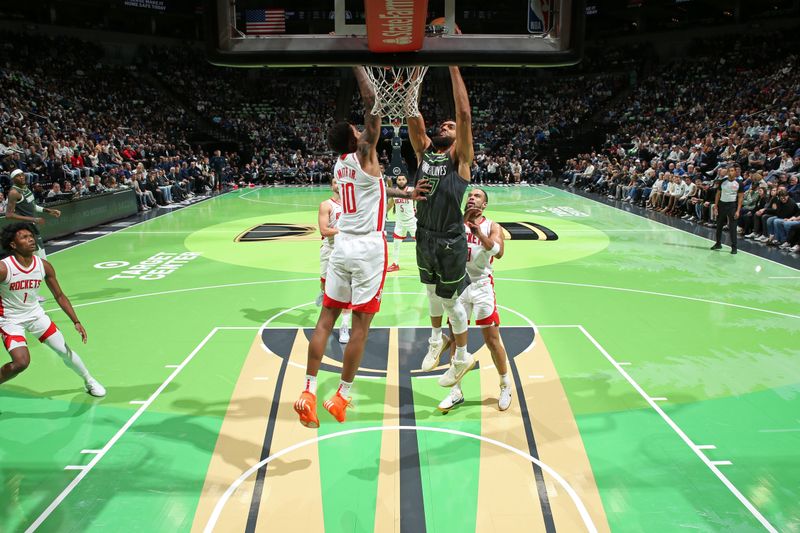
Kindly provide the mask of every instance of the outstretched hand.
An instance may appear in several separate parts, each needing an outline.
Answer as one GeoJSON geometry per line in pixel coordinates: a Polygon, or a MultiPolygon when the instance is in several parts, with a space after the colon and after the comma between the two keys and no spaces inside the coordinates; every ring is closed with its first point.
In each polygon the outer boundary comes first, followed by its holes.
{"type": "Polygon", "coordinates": [[[415,187],[411,195],[411,199],[417,201],[426,201],[427,199],[426,195],[431,191],[431,187],[428,179],[422,178],[416,181],[415,187]]]}

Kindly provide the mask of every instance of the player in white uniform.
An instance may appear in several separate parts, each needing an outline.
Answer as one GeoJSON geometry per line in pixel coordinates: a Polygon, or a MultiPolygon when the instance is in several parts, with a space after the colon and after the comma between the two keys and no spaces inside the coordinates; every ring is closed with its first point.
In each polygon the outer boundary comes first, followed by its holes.
{"type": "MultiPolygon", "coordinates": [[[[400,247],[407,234],[415,239],[417,226],[415,202],[410,199],[397,198],[393,200],[396,217],[396,221],[393,236],[393,259],[392,264],[388,267],[387,272],[394,272],[400,270],[399,263],[400,247]]],[[[403,191],[412,191],[413,187],[408,186],[407,176],[399,175],[396,180],[397,188],[403,191]]]]}
{"type": "MultiPolygon", "coordinates": [[[[322,309],[308,349],[306,386],[294,406],[302,425],[312,428],[319,427],[316,406],[317,375],[321,365],[324,349],[336,320],[343,309],[352,308],[353,314],[350,340],[345,348],[340,385],[332,397],[323,406],[340,422],[345,421],[345,411],[350,402],[349,392],[361,360],[373,315],[379,311],[388,258],[384,227],[388,195],[392,197],[411,198],[412,193],[386,188],[375,147],[380,136],[381,116],[370,114],[375,101],[375,93],[362,67],[353,67],[365,108],[365,129],[360,134],[352,124],[344,122],[335,124],[328,133],[328,141],[331,148],[340,155],[334,167],[334,177],[339,183],[342,212],[340,216],[333,250],[329,259],[322,309]]],[[[426,183],[422,180],[413,193],[415,199],[427,192],[426,183]]]]}
{"type": "MultiPolygon", "coordinates": [[[[322,240],[320,251],[320,272],[321,290],[316,300],[316,306],[321,307],[323,300],[329,259],[333,251],[335,238],[337,231],[338,222],[342,209],[339,192],[339,181],[334,177],[331,181],[332,197],[322,202],[319,207],[318,218],[318,223],[322,240]]],[[[349,340],[349,330],[351,319],[351,311],[347,309],[342,311],[342,321],[339,334],[339,343],[346,344],[349,340]]]]}
{"type": "Polygon", "coordinates": [[[74,324],[85,344],[87,340],[87,334],[77,317],[67,296],[62,292],[51,263],[36,256],[37,245],[33,227],[27,223],[15,223],[3,228],[0,238],[0,244],[12,254],[0,261],[0,331],[4,345],[13,361],[0,367],[0,383],[10,380],[25,370],[30,365],[30,357],[25,334],[31,333],[59,355],[67,366],[83,379],[88,393],[97,397],[105,396],[106,392],[103,386],[93,378],[78,355],[66,343],[63,335],[44,311],[37,300],[39,288],[43,281],[47,284],[59,305],[74,324]]]}
{"type": "MultiPolygon", "coordinates": [[[[468,195],[465,222],[468,247],[467,272],[472,282],[464,291],[459,298],[467,311],[467,317],[475,317],[475,324],[481,327],[485,344],[489,349],[495,366],[500,376],[500,394],[497,407],[502,411],[507,410],[511,403],[512,395],[511,381],[508,372],[506,351],[501,341],[499,331],[500,320],[497,310],[493,276],[493,260],[502,258],[504,251],[504,236],[501,226],[482,215],[488,204],[488,195],[483,189],[473,188],[468,195]]],[[[451,389],[450,393],[438,406],[439,410],[446,412],[465,401],[459,384],[457,382],[451,389]]]]}

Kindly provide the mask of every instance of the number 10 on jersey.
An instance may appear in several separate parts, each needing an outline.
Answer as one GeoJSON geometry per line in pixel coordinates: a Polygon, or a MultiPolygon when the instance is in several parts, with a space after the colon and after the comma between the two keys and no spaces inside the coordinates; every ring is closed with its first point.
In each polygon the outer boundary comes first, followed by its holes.
{"type": "Polygon", "coordinates": [[[343,183],[341,187],[342,211],[347,214],[352,214],[356,212],[355,185],[352,183],[343,183]]]}

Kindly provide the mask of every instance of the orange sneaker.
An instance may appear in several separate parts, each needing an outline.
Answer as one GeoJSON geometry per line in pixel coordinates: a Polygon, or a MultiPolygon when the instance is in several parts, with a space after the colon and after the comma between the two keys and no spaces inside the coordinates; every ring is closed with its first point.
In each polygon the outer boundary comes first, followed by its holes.
{"type": "Polygon", "coordinates": [[[347,407],[351,404],[351,398],[345,398],[337,392],[332,398],[324,402],[323,406],[340,423],[344,422],[346,414],[345,411],[347,407]]]}
{"type": "Polygon", "coordinates": [[[316,396],[308,391],[302,391],[300,398],[294,403],[294,409],[299,416],[300,423],[304,426],[312,429],[319,428],[319,421],[316,412],[316,396]]]}
{"type": "Polygon", "coordinates": [[[387,267],[387,272],[394,272],[399,271],[400,267],[396,263],[393,263],[387,267]]]}

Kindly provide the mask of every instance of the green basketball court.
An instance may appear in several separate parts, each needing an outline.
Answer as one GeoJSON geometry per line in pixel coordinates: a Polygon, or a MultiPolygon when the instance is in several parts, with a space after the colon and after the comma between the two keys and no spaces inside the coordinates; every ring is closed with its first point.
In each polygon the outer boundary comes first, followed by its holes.
{"type": "MultiPolygon", "coordinates": [[[[799,271],[749,254],[711,253],[708,240],[550,187],[491,188],[487,217],[517,228],[494,272],[497,300],[516,389],[512,409],[497,411],[498,379],[478,331],[471,332],[470,345],[482,364],[464,379],[465,404],[443,416],[435,407],[448,392],[419,371],[429,327],[424,291],[416,276],[413,242],[403,243],[399,272],[388,275],[346,424],[339,424],[320,408],[321,429],[309,430],[299,425],[291,406],[302,388],[306,345],[319,311],[313,303],[319,289],[317,207],[327,189],[254,189],[232,192],[53,254],[49,257],[90,336],[85,347],[51,297],[44,306],[98,379],[109,389],[107,398],[95,399],[82,392],[80,380],[33,338],[31,368],[0,389],[0,531],[323,531],[328,532],[403,531],[800,531],[800,347],[799,271]]],[[[342,347],[332,338],[320,377],[320,398],[336,388],[342,347]]]]}

